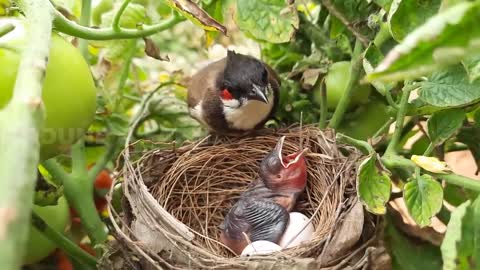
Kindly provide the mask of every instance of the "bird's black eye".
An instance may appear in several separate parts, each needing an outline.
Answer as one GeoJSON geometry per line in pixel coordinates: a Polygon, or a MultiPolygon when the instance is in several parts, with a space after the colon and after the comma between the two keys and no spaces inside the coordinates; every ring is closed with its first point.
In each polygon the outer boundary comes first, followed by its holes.
{"type": "Polygon", "coordinates": [[[262,79],[265,83],[266,82],[268,78],[267,79],[268,75],[267,70],[264,68],[262,72],[262,79]]]}

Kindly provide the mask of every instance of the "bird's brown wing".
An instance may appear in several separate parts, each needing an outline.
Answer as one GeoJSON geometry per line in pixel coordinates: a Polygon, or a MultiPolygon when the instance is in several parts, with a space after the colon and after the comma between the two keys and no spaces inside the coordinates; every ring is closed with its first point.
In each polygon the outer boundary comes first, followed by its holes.
{"type": "Polygon", "coordinates": [[[200,100],[204,98],[206,92],[211,91],[215,91],[215,85],[217,77],[223,72],[226,62],[225,58],[220,60],[212,63],[202,69],[192,76],[188,84],[188,89],[187,102],[189,107],[193,107],[197,105],[200,100]]]}

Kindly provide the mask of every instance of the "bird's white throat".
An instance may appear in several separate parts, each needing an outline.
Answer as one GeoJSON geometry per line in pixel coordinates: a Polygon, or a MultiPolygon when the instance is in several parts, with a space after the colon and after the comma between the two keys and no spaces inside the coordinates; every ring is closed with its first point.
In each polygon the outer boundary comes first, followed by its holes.
{"type": "Polygon", "coordinates": [[[230,126],[232,128],[242,130],[249,130],[254,128],[263,120],[269,115],[273,107],[274,103],[274,99],[272,91],[269,91],[268,100],[268,104],[260,101],[254,100],[244,100],[241,102],[235,99],[227,100],[222,100],[223,104],[223,109],[226,121],[230,126]]]}

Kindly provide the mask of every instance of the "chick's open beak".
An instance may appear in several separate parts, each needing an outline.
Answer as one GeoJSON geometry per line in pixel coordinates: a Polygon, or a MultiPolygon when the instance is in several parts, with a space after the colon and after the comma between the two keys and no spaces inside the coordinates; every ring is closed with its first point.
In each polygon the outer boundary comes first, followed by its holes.
{"type": "Polygon", "coordinates": [[[273,151],[274,151],[275,156],[279,159],[283,167],[286,168],[290,167],[292,165],[297,163],[304,155],[308,150],[308,148],[301,149],[298,151],[294,153],[287,155],[283,155],[282,151],[285,138],[285,136],[282,136],[279,140],[273,151]]]}

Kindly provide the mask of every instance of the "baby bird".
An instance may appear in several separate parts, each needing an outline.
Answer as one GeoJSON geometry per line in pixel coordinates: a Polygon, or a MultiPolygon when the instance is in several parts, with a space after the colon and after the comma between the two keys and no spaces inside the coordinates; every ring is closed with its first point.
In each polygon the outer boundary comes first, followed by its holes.
{"type": "Polygon", "coordinates": [[[282,154],[282,150],[285,137],[281,137],[274,149],[263,159],[260,166],[259,179],[251,184],[248,190],[244,192],[239,200],[229,211],[220,227],[221,229],[220,241],[231,249],[235,254],[239,255],[250,242],[261,240],[266,240],[271,242],[278,243],[285,230],[289,220],[289,212],[293,208],[300,193],[305,189],[307,174],[305,159],[304,154],[307,149],[303,149],[295,153],[286,156],[282,154]]]}

